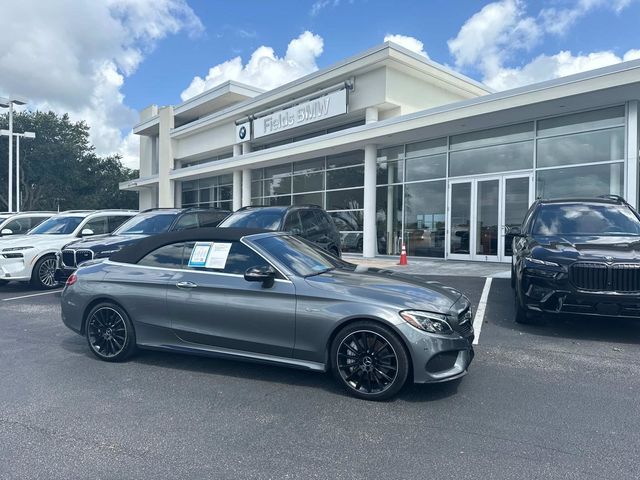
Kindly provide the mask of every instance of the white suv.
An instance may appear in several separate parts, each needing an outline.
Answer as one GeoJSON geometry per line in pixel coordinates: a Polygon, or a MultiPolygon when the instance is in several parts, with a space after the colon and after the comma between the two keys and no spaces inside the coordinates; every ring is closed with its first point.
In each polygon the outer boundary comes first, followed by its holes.
{"type": "Polygon", "coordinates": [[[7,239],[17,235],[23,235],[47,219],[56,214],[55,212],[23,212],[19,213],[4,213],[0,214],[0,239],[7,239]]]}
{"type": "Polygon", "coordinates": [[[10,239],[0,241],[0,285],[12,281],[30,281],[34,287],[48,289],[56,287],[57,283],[54,277],[56,266],[56,253],[66,244],[75,239],[92,235],[108,234],[129,218],[137,214],[137,211],[117,210],[101,210],[97,211],[68,211],[53,216],[33,229],[27,234],[10,239]]]}

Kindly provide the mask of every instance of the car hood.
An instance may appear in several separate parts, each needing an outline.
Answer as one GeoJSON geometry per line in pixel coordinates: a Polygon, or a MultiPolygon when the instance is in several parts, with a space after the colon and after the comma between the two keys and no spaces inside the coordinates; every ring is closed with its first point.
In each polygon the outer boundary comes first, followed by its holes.
{"type": "Polygon", "coordinates": [[[132,234],[130,235],[107,235],[93,236],[89,238],[85,238],[66,245],[65,248],[78,249],[90,249],[96,251],[105,250],[107,249],[112,250],[116,248],[122,247],[143,238],[147,237],[147,235],[139,234],[132,234]]]}
{"type": "Polygon", "coordinates": [[[70,241],[76,238],[74,235],[58,235],[37,234],[33,235],[23,235],[15,237],[10,240],[2,241],[0,244],[0,248],[2,249],[25,246],[31,246],[40,249],[44,249],[53,248],[58,249],[70,241]]]}
{"type": "Polygon", "coordinates": [[[618,236],[604,235],[582,236],[565,235],[561,236],[535,236],[531,243],[531,250],[534,256],[562,263],[578,260],[600,260],[605,259],[609,261],[622,260],[640,260],[640,236],[618,236]]]}
{"type": "Polygon", "coordinates": [[[307,284],[316,288],[341,294],[345,294],[363,301],[395,307],[400,310],[407,309],[425,310],[444,314],[449,313],[453,304],[461,297],[462,293],[455,289],[434,281],[421,280],[405,274],[383,269],[358,267],[354,271],[339,269],[306,278],[307,284]]]}

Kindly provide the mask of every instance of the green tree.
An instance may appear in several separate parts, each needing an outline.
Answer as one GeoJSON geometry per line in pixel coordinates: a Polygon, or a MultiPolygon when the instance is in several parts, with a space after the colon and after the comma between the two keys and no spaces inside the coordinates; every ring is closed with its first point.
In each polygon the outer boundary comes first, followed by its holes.
{"type": "MultiPolygon", "coordinates": [[[[54,210],[116,208],[137,208],[138,201],[136,192],[119,191],[118,183],[138,176],[138,172],[123,166],[119,155],[102,157],[96,154],[94,146],[89,142],[89,128],[85,122],[72,122],[67,114],[59,115],[53,112],[35,112],[14,113],[14,132],[35,131],[36,139],[22,139],[20,144],[21,210],[54,210]]],[[[0,137],[0,209],[6,210],[8,181],[8,137],[0,137]]],[[[8,129],[8,113],[0,116],[0,128],[8,129]]]]}

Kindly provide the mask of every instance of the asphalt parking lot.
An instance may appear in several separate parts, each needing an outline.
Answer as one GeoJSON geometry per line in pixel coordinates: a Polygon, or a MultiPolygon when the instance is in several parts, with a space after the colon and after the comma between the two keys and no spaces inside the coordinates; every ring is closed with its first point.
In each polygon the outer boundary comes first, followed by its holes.
{"type": "MultiPolygon", "coordinates": [[[[514,479],[531,478],[640,478],[640,323],[616,320],[569,319],[543,327],[525,327],[515,324],[509,279],[495,278],[490,289],[476,357],[466,378],[448,384],[407,387],[394,401],[376,404],[347,396],[328,375],[259,365],[146,351],[123,365],[100,362],[91,355],[83,338],[66,329],[60,321],[58,293],[40,294],[20,285],[0,286],[0,478],[468,478],[514,479]]],[[[477,307],[485,282],[485,278],[433,277],[464,290],[477,307]]]]}

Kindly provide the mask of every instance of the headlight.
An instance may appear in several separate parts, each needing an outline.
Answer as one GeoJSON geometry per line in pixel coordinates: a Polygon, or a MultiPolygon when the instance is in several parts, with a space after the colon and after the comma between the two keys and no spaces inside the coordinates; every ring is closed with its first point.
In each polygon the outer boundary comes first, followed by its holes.
{"type": "Polygon", "coordinates": [[[527,261],[535,264],[548,266],[553,267],[561,267],[558,263],[542,260],[530,257],[525,257],[526,262],[527,261]]]}
{"type": "Polygon", "coordinates": [[[17,247],[7,248],[3,249],[3,252],[9,252],[16,251],[20,251],[35,248],[32,246],[25,246],[21,247],[17,247]]]}
{"type": "Polygon", "coordinates": [[[418,329],[432,333],[437,333],[448,334],[453,331],[446,319],[445,315],[435,313],[419,311],[403,311],[399,314],[406,322],[418,329]]]}

